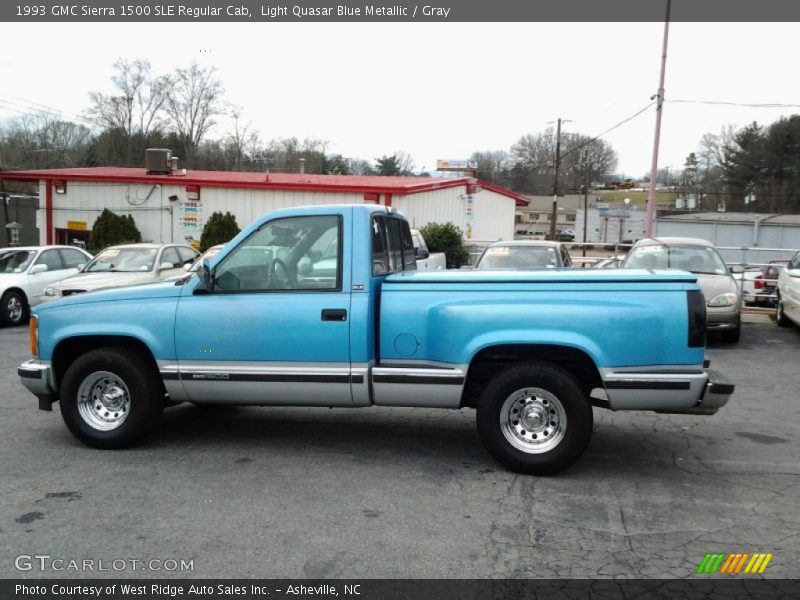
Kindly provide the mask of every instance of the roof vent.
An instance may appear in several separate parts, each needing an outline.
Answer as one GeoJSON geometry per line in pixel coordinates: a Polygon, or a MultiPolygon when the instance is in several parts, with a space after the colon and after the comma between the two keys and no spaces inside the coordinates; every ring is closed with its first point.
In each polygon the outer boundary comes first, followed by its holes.
{"type": "Polygon", "coordinates": [[[147,174],[171,174],[173,169],[171,150],[165,149],[150,148],[146,150],[145,165],[147,174]]]}

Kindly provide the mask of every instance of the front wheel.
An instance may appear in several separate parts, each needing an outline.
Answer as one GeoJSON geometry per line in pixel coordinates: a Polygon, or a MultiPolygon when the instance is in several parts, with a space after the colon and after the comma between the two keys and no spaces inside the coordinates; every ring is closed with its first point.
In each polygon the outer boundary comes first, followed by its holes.
{"type": "Polygon", "coordinates": [[[13,326],[21,324],[29,314],[29,308],[25,296],[21,293],[17,291],[9,291],[4,294],[0,300],[0,321],[7,326],[13,326]]]}
{"type": "Polygon", "coordinates": [[[509,469],[523,474],[540,475],[554,474],[568,467],[580,457],[591,436],[593,420],[592,409],[578,382],[572,375],[556,366],[545,363],[528,363],[510,367],[496,376],[485,389],[477,408],[477,422],[481,440],[492,456],[509,469]]]}
{"type": "Polygon", "coordinates": [[[154,367],[142,355],[119,348],[103,348],[88,352],[80,357],[67,369],[61,385],[60,406],[62,416],[67,426],[76,437],[88,446],[104,449],[113,449],[131,446],[156,430],[164,404],[164,393],[154,367]]]}

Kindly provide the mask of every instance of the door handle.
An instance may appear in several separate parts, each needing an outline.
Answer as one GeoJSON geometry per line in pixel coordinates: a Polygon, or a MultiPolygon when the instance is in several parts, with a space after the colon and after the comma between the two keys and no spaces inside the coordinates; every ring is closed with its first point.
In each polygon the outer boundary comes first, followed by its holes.
{"type": "Polygon", "coordinates": [[[322,309],[321,314],[321,321],[338,321],[342,322],[347,320],[347,309],[322,309]]]}

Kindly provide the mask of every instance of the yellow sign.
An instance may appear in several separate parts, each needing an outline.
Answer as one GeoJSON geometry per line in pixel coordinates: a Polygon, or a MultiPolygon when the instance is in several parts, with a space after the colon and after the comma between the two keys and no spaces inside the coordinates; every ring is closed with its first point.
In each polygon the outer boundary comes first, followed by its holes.
{"type": "Polygon", "coordinates": [[[67,230],[88,231],[88,226],[87,222],[83,221],[77,221],[67,220],[67,230]]]}

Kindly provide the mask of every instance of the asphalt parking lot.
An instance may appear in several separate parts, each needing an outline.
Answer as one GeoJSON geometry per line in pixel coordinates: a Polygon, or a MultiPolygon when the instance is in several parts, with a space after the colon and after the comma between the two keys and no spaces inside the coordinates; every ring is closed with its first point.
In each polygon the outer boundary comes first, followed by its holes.
{"type": "MultiPolygon", "coordinates": [[[[594,438],[579,464],[551,479],[516,476],[495,463],[480,446],[472,412],[411,409],[200,409],[188,404],[166,410],[160,434],[146,445],[122,452],[86,449],[68,433],[58,412],[39,412],[34,398],[17,382],[16,365],[27,357],[27,328],[0,329],[0,577],[18,577],[13,558],[21,554],[45,554],[66,559],[192,559],[192,577],[424,577],[691,577],[706,552],[774,552],[766,577],[800,576],[800,370],[797,365],[800,331],[783,329],[764,318],[747,317],[739,345],[711,344],[707,353],[715,367],[730,375],[738,387],[729,405],[714,417],[617,413],[596,409],[594,438]]],[[[83,576],[166,575],[125,571],[118,573],[87,573],[83,576]]],[[[82,576],[32,570],[25,577],[82,576]]]]}

